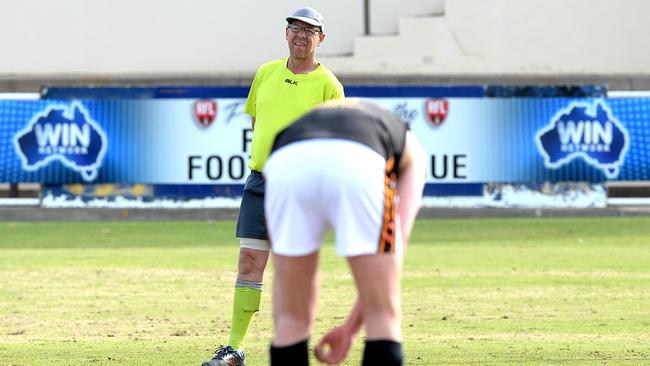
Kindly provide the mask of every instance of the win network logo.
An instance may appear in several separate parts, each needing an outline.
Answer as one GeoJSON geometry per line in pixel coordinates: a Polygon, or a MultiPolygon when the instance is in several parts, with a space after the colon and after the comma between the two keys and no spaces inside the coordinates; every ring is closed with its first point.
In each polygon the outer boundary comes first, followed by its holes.
{"type": "Polygon", "coordinates": [[[18,132],[14,139],[14,144],[17,152],[21,159],[23,169],[30,171],[35,171],[48,165],[51,161],[58,160],[68,167],[80,173],[84,181],[91,181],[95,179],[106,151],[107,139],[105,134],[97,123],[90,118],[88,113],[81,104],[74,102],[68,109],[64,106],[50,106],[44,111],[36,115],[24,130],[18,132]]]}
{"type": "Polygon", "coordinates": [[[606,105],[600,101],[591,106],[584,104],[574,103],[557,114],[551,121],[549,125],[537,133],[536,140],[539,151],[543,155],[546,167],[555,169],[567,164],[575,158],[582,158],[589,164],[603,171],[608,178],[614,178],[618,176],[620,167],[623,163],[625,155],[628,149],[629,141],[628,133],[620,122],[616,120],[606,105]]]}

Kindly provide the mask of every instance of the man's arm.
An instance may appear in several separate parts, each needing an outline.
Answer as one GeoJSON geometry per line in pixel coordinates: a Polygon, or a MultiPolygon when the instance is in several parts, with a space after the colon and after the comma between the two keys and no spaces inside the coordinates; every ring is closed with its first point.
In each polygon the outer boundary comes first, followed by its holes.
{"type": "Polygon", "coordinates": [[[352,346],[352,342],[354,337],[358,332],[363,324],[363,320],[360,302],[357,300],[351,312],[346,320],[342,325],[331,330],[324,335],[314,349],[315,357],[321,362],[329,364],[339,364],[346,358],[352,346]]]}
{"type": "Polygon", "coordinates": [[[400,227],[404,246],[407,245],[416,216],[422,202],[422,195],[425,182],[425,169],[426,159],[424,149],[412,132],[407,131],[404,151],[398,168],[399,176],[397,186],[397,191],[398,201],[397,212],[400,222],[400,227]]]}

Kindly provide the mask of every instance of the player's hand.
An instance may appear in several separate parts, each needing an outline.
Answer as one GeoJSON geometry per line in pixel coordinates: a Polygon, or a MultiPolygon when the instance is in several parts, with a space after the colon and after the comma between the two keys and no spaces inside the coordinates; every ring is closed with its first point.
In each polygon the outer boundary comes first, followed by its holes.
{"type": "Polygon", "coordinates": [[[347,357],[352,345],[353,335],[343,327],[337,327],[326,333],[314,349],[314,354],[318,361],[325,363],[334,365],[339,364],[347,357]]]}

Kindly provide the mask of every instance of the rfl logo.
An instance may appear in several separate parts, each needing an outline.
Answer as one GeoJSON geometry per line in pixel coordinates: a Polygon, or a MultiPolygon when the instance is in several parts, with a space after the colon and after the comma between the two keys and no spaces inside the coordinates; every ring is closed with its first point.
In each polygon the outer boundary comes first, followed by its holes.
{"type": "Polygon", "coordinates": [[[426,114],[429,118],[429,120],[434,127],[440,126],[445,120],[449,112],[449,105],[448,100],[444,99],[430,99],[426,101],[425,106],[426,114]]]}
{"type": "Polygon", "coordinates": [[[194,114],[196,120],[200,126],[206,128],[210,126],[214,121],[216,117],[217,113],[217,102],[210,100],[199,100],[194,103],[194,114]]]}

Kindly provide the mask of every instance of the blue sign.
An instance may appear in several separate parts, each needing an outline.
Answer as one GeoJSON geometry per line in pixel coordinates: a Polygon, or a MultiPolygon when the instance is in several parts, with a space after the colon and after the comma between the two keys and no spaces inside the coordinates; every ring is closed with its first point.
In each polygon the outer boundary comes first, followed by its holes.
{"type": "Polygon", "coordinates": [[[54,160],[58,160],[71,169],[78,172],[85,181],[93,181],[96,177],[107,149],[107,137],[99,125],[89,117],[88,113],[80,103],[74,103],[68,107],[64,106],[49,106],[43,111],[34,116],[25,129],[17,133],[14,140],[17,154],[21,160],[23,169],[27,171],[35,171],[45,167],[54,160]]]}
{"type": "MultiPolygon", "coordinates": [[[[245,182],[253,132],[250,117],[243,112],[245,98],[45,100],[23,101],[0,101],[0,182],[38,182],[48,184],[91,183],[219,185],[225,187],[239,186],[245,182]]],[[[388,107],[409,123],[411,130],[421,142],[427,154],[426,184],[449,187],[490,182],[499,183],[533,183],[571,181],[602,182],[608,180],[650,180],[650,98],[605,99],[601,98],[443,98],[405,96],[384,98],[366,98],[388,107]]]]}
{"type": "Polygon", "coordinates": [[[545,167],[552,169],[556,169],[568,164],[574,159],[582,159],[587,163],[602,171],[609,178],[617,178],[629,145],[629,138],[628,133],[624,127],[613,115],[606,105],[601,100],[590,105],[578,103],[573,103],[554,117],[548,127],[541,130],[537,135],[537,141],[540,152],[544,157],[545,167]]]}

